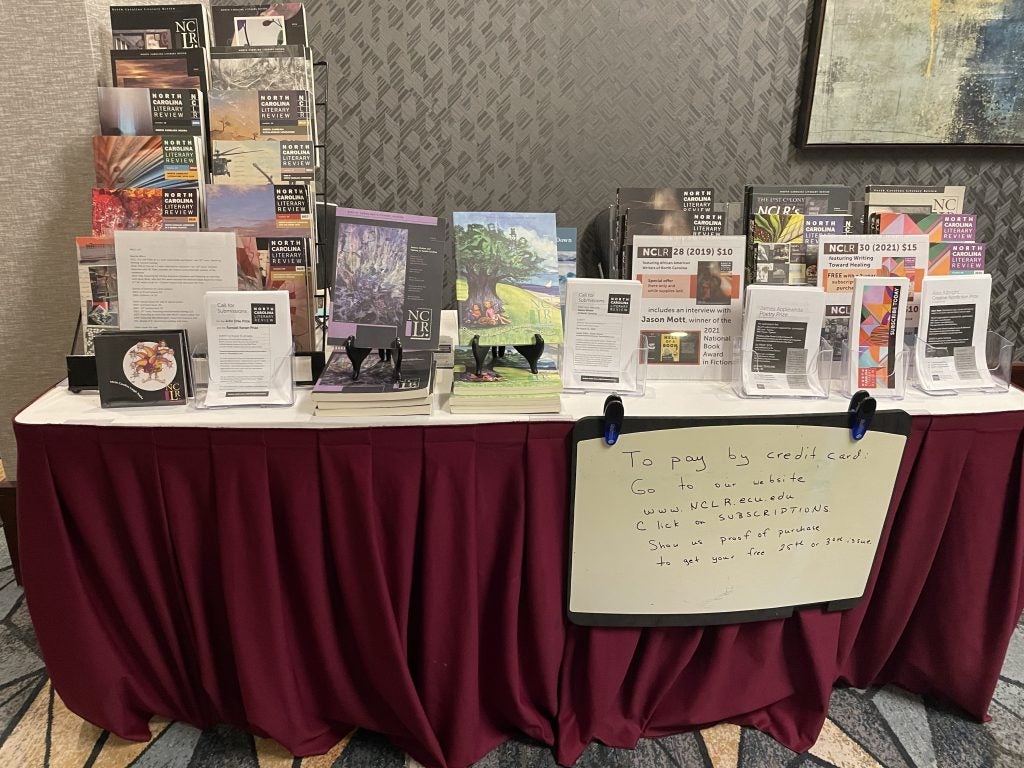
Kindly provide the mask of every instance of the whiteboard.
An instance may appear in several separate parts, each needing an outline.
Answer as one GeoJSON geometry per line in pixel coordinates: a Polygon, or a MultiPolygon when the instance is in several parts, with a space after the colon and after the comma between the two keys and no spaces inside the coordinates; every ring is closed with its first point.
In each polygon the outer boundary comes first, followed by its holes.
{"type": "Polygon", "coordinates": [[[850,436],[845,416],[769,417],[741,420],[626,419],[616,445],[605,445],[600,418],[580,421],[574,433],[572,530],[568,606],[570,619],[581,624],[643,625],[727,623],[786,615],[796,606],[848,601],[863,595],[886,517],[911,422],[907,414],[897,411],[878,414],[867,436],[856,443],[850,436]]]}

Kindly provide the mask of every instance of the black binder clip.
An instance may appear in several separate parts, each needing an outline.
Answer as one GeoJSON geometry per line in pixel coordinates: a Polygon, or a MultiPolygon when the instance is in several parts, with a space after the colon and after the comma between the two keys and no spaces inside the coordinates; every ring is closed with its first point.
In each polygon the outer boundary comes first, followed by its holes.
{"type": "Polygon", "coordinates": [[[605,401],[603,410],[604,426],[604,437],[606,444],[610,446],[615,444],[621,432],[624,418],[624,407],[621,397],[615,394],[607,396],[605,401]]]}
{"type": "Polygon", "coordinates": [[[860,440],[866,435],[877,408],[877,402],[867,391],[859,390],[852,396],[849,406],[849,426],[853,440],[860,440]]]}

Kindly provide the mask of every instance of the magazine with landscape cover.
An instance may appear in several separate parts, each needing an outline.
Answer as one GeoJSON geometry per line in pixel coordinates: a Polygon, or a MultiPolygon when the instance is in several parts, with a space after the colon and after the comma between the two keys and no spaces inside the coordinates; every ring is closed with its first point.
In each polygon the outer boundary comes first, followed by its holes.
{"type": "Polygon", "coordinates": [[[204,174],[203,163],[203,151],[200,138],[191,136],[101,136],[93,136],[93,151],[96,186],[103,188],[147,187],[152,188],[197,188],[204,174]]]}
{"type": "Polygon", "coordinates": [[[459,305],[460,344],[469,345],[476,335],[482,345],[532,344],[537,333],[547,344],[559,344],[563,338],[559,294],[556,221],[554,213],[480,212],[454,212],[453,217],[453,237],[457,272],[456,295],[459,305]]]}
{"type": "Polygon", "coordinates": [[[403,353],[399,380],[395,380],[393,363],[375,354],[368,355],[362,363],[358,380],[353,380],[353,367],[344,349],[336,349],[331,355],[320,377],[313,388],[312,399],[316,403],[337,401],[358,402],[376,405],[385,401],[407,402],[411,400],[428,398],[432,393],[434,377],[433,353],[429,351],[415,351],[403,353]]]}
{"type": "Polygon", "coordinates": [[[199,231],[199,190],[195,188],[173,189],[147,188],[93,188],[92,193],[92,235],[97,236],[108,235],[116,230],[185,231],[199,231]]]}
{"type": "Polygon", "coordinates": [[[185,405],[191,384],[189,348],[185,331],[176,330],[107,331],[96,336],[94,343],[100,401],[102,407],[117,407],[185,405]]]}
{"type": "Polygon", "coordinates": [[[309,184],[257,184],[216,184],[206,186],[207,228],[213,231],[232,231],[242,236],[271,237],[313,237],[312,193],[309,184]]]}
{"type": "Polygon", "coordinates": [[[109,8],[113,46],[115,50],[193,49],[209,47],[209,26],[206,10],[202,3],[188,4],[146,5],[116,5],[109,8]]]}
{"type": "Polygon", "coordinates": [[[211,182],[216,185],[231,184],[283,184],[313,180],[315,172],[314,145],[311,141],[271,140],[224,140],[214,139],[212,143],[211,170],[211,182]]]}
{"type": "Polygon", "coordinates": [[[338,345],[353,336],[356,347],[385,348],[398,338],[405,350],[431,350],[437,347],[442,299],[444,239],[436,218],[395,213],[367,211],[353,217],[347,209],[339,209],[336,215],[336,243],[334,287],[327,342],[338,345]]]}
{"type": "Polygon", "coordinates": [[[296,352],[304,353],[316,350],[316,341],[314,333],[316,299],[313,286],[313,271],[311,265],[310,239],[302,237],[272,237],[238,236],[236,240],[236,252],[239,290],[279,290],[288,291],[292,334],[296,352]]]}
{"type": "Polygon", "coordinates": [[[237,3],[213,6],[211,12],[214,45],[219,46],[253,46],[308,45],[304,4],[300,2],[283,3],[265,2],[261,3],[237,3]]]}
{"type": "Polygon", "coordinates": [[[98,90],[98,105],[101,133],[107,136],[144,136],[163,135],[204,137],[205,123],[201,92],[195,89],[169,88],[142,88],[99,86],[98,90]]]}
{"type": "Polygon", "coordinates": [[[204,92],[208,89],[205,50],[201,48],[177,50],[114,50],[110,52],[113,86],[118,87],[161,89],[197,89],[204,92]]]}
{"type": "Polygon", "coordinates": [[[213,89],[208,93],[210,140],[235,140],[282,139],[314,141],[312,117],[313,105],[310,93],[305,90],[233,90],[213,89]]]}

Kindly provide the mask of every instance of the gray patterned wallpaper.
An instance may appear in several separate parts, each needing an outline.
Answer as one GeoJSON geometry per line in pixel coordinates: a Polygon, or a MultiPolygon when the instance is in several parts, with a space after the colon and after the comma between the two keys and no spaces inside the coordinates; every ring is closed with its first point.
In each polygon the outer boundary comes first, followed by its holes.
{"type": "MultiPolygon", "coordinates": [[[[995,283],[994,326],[1015,334],[1024,311],[1023,216],[1024,153],[1020,151],[795,150],[792,144],[798,102],[807,0],[721,0],[699,3],[641,0],[623,4],[602,0],[501,0],[485,3],[462,0],[306,0],[312,45],[330,63],[329,168],[334,202],[441,215],[456,209],[555,210],[562,225],[584,228],[613,198],[616,186],[713,184],[722,200],[739,198],[744,183],[964,183],[969,185],[968,208],[979,213],[979,232],[988,242],[995,283]]],[[[0,115],[0,136],[9,148],[0,201],[0,224],[8,245],[0,270],[8,298],[0,307],[0,453],[11,465],[14,447],[9,418],[32,396],[59,377],[76,310],[73,236],[88,230],[90,137],[95,128],[94,71],[106,63],[104,28],[109,0],[75,0],[74,5],[46,0],[14,13],[4,52],[7,104],[19,106],[0,115]],[[68,13],[85,16],[88,25],[62,25],[43,62],[38,56],[35,30],[68,13]]]]}
{"type": "Polygon", "coordinates": [[[599,0],[502,0],[484,3],[461,0],[305,0],[315,52],[330,62],[329,170],[334,202],[439,215],[455,210],[556,210],[560,225],[584,228],[613,198],[617,186],[713,185],[722,200],[740,200],[744,183],[838,183],[861,189],[867,183],[967,183],[969,209],[979,213],[979,238],[987,239],[995,282],[994,327],[1014,332],[1021,322],[1024,288],[1021,240],[1024,236],[1024,153],[1019,150],[796,150],[793,144],[802,72],[807,0],[723,0],[701,3],[650,0],[622,3],[599,0]]]}

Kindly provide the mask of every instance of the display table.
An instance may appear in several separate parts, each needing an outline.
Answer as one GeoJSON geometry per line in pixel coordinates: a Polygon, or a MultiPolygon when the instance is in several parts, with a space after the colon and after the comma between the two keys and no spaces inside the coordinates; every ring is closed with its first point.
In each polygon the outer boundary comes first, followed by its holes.
{"type": "MultiPolygon", "coordinates": [[[[886,527],[864,601],[844,614],[805,609],[788,619],[714,628],[596,629],[569,625],[564,610],[567,552],[568,438],[574,418],[600,413],[603,396],[565,396],[563,415],[483,419],[437,411],[434,416],[367,420],[313,419],[307,391],[291,409],[219,411],[163,408],[103,411],[95,395],[72,395],[58,388],[47,393],[18,415],[20,556],[28,604],[55,688],[72,711],[124,738],[148,739],[148,719],[156,714],[205,727],[222,721],[277,740],[299,756],[325,751],[355,725],[379,731],[426,765],[464,766],[509,737],[521,734],[556,746],[559,761],[571,764],[593,738],[614,746],[725,720],[758,727],[799,752],[816,741],[836,681],[862,687],[891,682],[954,702],[975,718],[984,718],[1024,595],[1024,507],[1021,500],[1024,393],[939,399],[918,395],[896,404],[915,416],[886,527]]],[[[625,399],[627,415],[728,415],[844,411],[846,401],[739,401],[724,384],[654,384],[646,399],[625,399]]]]}

